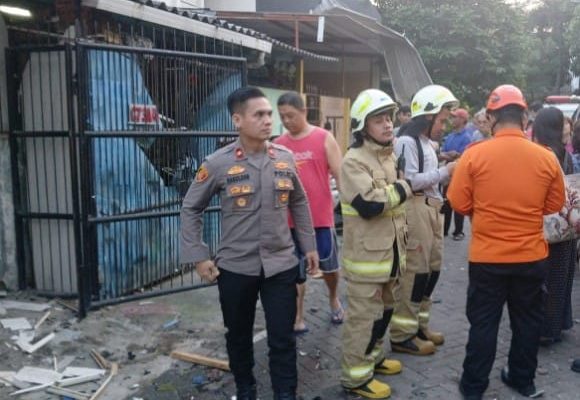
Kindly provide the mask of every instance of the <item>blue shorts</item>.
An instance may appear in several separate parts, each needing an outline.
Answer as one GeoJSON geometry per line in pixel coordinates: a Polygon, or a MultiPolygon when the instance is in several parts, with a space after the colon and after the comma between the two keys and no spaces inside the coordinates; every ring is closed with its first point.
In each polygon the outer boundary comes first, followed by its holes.
{"type": "MultiPolygon", "coordinates": [[[[333,228],[324,227],[320,228],[315,228],[316,241],[320,260],[320,270],[324,273],[332,273],[338,271],[340,268],[338,257],[336,233],[333,228]]],[[[301,250],[294,229],[292,229],[292,237],[294,241],[297,256],[302,264],[304,263],[304,254],[301,250]]]]}

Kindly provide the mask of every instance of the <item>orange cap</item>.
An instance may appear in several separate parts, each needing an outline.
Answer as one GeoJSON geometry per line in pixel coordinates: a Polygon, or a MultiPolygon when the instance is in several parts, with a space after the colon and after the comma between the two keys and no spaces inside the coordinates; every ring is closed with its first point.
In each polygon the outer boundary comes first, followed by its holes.
{"type": "Polygon", "coordinates": [[[515,86],[511,85],[502,85],[494,89],[490,95],[487,103],[486,110],[489,111],[494,111],[500,109],[509,105],[517,105],[527,110],[527,104],[525,99],[520,89],[515,86]]]}

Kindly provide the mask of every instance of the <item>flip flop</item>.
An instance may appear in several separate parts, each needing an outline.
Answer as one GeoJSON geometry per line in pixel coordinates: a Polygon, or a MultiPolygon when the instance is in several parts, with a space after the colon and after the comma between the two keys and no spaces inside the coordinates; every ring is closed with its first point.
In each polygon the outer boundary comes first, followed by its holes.
{"type": "Polygon", "coordinates": [[[295,329],[294,332],[295,335],[301,335],[305,334],[309,332],[309,328],[307,327],[305,327],[301,329],[295,329]]]}
{"type": "Polygon", "coordinates": [[[331,323],[338,325],[342,324],[344,319],[344,310],[341,304],[339,308],[335,310],[331,310],[331,323]]]}

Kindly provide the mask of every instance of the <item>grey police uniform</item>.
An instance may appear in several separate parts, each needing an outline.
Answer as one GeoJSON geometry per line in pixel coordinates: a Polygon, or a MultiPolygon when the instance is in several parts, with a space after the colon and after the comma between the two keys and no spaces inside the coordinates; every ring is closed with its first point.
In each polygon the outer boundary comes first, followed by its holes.
{"type": "Polygon", "coordinates": [[[208,246],[202,241],[203,213],[213,195],[219,192],[222,208],[222,236],[215,262],[220,271],[218,282],[220,301],[226,331],[226,341],[230,365],[240,394],[256,385],[252,370],[254,365],[252,341],[256,302],[260,298],[265,312],[268,337],[271,381],[275,393],[295,393],[297,385],[296,348],[293,326],[296,313],[296,280],[298,276],[298,264],[288,222],[288,210],[294,219],[299,246],[306,252],[317,250],[307,198],[297,174],[292,153],[285,147],[267,142],[265,153],[249,155],[245,153],[239,140],[210,155],[201,166],[184,200],[181,215],[180,258],[182,263],[192,263],[210,259],[208,246]]]}
{"type": "Polygon", "coordinates": [[[291,213],[296,227],[296,232],[301,248],[305,252],[317,250],[306,194],[298,177],[292,153],[285,147],[268,142],[266,156],[255,159],[247,157],[238,140],[212,154],[204,162],[184,199],[181,214],[181,231],[180,258],[182,263],[192,263],[210,259],[209,248],[202,240],[203,213],[213,195],[218,192],[221,198],[222,214],[222,236],[215,263],[219,268],[240,274],[258,276],[263,268],[265,277],[269,277],[297,265],[298,261],[294,253],[294,247],[288,224],[288,209],[291,213]]]}

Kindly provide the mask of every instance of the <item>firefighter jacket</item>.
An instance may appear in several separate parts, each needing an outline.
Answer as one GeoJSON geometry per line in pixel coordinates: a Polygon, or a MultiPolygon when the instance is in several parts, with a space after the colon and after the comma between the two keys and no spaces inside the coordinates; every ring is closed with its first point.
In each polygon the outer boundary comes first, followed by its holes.
{"type": "Polygon", "coordinates": [[[386,147],[366,139],[360,147],[351,147],[345,155],[341,169],[341,182],[340,195],[343,220],[343,268],[347,279],[358,282],[389,282],[393,270],[395,254],[395,246],[398,253],[398,266],[404,269],[406,248],[406,220],[404,203],[407,198],[413,196],[410,186],[406,180],[397,180],[397,160],[391,145],[386,147]]]}

